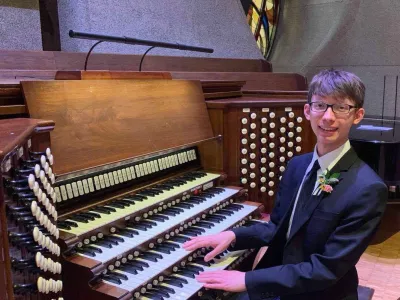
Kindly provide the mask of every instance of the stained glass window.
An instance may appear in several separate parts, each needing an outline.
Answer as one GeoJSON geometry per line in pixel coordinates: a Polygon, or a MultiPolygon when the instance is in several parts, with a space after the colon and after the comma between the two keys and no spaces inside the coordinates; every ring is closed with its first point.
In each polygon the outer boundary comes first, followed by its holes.
{"type": "Polygon", "coordinates": [[[278,22],[280,0],[242,0],[243,7],[247,12],[247,21],[256,40],[258,46],[261,51],[263,56],[267,59],[270,53],[274,39],[278,22]]]}

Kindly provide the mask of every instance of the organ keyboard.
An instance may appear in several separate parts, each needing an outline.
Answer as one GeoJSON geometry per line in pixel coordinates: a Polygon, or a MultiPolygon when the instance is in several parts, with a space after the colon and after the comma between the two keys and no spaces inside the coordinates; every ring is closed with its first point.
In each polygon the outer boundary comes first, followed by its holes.
{"type": "MultiPolygon", "coordinates": [[[[183,249],[182,244],[192,236],[216,233],[233,227],[246,225],[259,215],[261,207],[259,203],[245,201],[246,191],[239,187],[222,185],[226,176],[217,168],[204,168],[210,158],[215,144],[221,143],[221,137],[213,134],[201,87],[199,82],[163,80],[110,80],[88,81],[59,81],[23,82],[22,86],[30,116],[36,118],[51,117],[58,126],[52,134],[52,150],[57,159],[57,179],[54,191],[58,209],[59,243],[62,248],[64,293],[66,299],[126,299],[139,298],[162,299],[166,298],[184,299],[202,294],[200,285],[190,290],[182,285],[187,283],[182,278],[197,269],[206,250],[190,252],[183,249]]],[[[206,267],[229,267],[235,261],[239,261],[241,257],[228,258],[226,253],[206,267]]]]}
{"type": "Polygon", "coordinates": [[[57,225],[57,219],[58,215],[55,206],[57,199],[54,191],[55,177],[52,170],[54,159],[49,146],[48,133],[54,128],[54,122],[29,119],[0,120],[0,143],[1,179],[3,183],[0,189],[1,250],[0,267],[0,299],[11,300],[26,299],[37,300],[62,299],[63,284],[60,276],[62,268],[59,262],[60,249],[57,243],[59,232],[57,225]]]}

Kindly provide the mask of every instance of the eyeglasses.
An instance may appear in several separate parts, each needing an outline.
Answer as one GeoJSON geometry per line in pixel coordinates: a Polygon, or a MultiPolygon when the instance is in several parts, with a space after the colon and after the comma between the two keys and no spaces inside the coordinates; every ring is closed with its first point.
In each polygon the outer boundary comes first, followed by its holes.
{"type": "Polygon", "coordinates": [[[350,110],[354,108],[356,108],[356,106],[354,106],[346,104],[327,104],[323,102],[310,102],[309,105],[310,105],[311,111],[319,113],[326,112],[326,111],[330,106],[332,110],[332,111],[337,114],[349,114],[350,110]]]}

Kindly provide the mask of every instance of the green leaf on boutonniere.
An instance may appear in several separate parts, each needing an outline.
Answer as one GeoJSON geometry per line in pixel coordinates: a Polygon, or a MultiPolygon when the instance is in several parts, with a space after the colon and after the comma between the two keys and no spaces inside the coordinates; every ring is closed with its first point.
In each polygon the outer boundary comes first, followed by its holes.
{"type": "Polygon", "coordinates": [[[341,173],[336,173],[332,174],[330,177],[329,175],[329,179],[335,179],[339,178],[340,174],[341,173]]]}

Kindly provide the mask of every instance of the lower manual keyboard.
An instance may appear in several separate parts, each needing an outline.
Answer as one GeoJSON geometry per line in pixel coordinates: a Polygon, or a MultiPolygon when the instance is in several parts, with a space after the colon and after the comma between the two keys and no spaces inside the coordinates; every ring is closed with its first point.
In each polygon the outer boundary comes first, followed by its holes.
{"type": "Polygon", "coordinates": [[[209,263],[201,262],[200,259],[204,260],[204,256],[198,258],[198,260],[187,264],[178,271],[166,277],[163,282],[162,282],[148,290],[142,295],[137,293],[133,296],[137,299],[146,300],[150,299],[155,300],[161,300],[165,299],[174,300],[184,300],[196,295],[200,297],[202,294],[201,289],[203,288],[203,284],[197,281],[194,277],[202,272],[224,270],[230,267],[234,267],[238,263],[240,263],[247,254],[250,253],[250,250],[242,250],[230,252],[226,250],[217,257],[219,258],[215,258],[209,263]]]}
{"type": "MultiPolygon", "coordinates": [[[[133,274],[125,270],[125,271],[117,267],[110,276],[102,279],[109,284],[117,286],[130,292],[134,292],[139,290],[149,282],[153,282],[152,279],[156,277],[165,270],[173,266],[191,253],[187,251],[182,247],[184,241],[189,239],[191,235],[194,236],[193,232],[189,228],[189,232],[184,232],[178,235],[177,238],[183,238],[178,241],[176,240],[172,243],[178,246],[169,254],[156,255],[156,252],[143,258],[139,257],[129,261],[130,264],[143,263],[148,266],[143,267],[133,274]],[[161,258],[156,258],[161,256],[161,258]]],[[[217,218],[222,218],[216,223],[214,223],[212,227],[207,229],[202,228],[202,233],[198,235],[207,235],[221,232],[233,226],[239,221],[244,219],[257,210],[257,206],[242,204],[235,204],[233,205],[242,207],[229,216],[217,212],[208,216],[214,220],[217,218]]]]}

